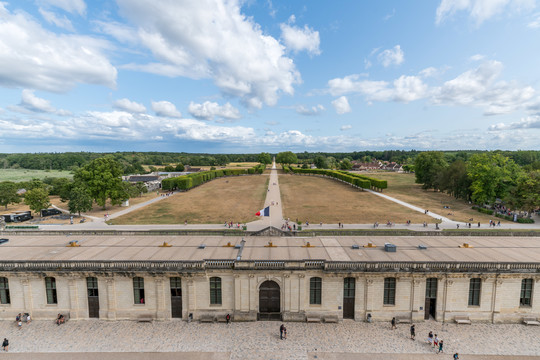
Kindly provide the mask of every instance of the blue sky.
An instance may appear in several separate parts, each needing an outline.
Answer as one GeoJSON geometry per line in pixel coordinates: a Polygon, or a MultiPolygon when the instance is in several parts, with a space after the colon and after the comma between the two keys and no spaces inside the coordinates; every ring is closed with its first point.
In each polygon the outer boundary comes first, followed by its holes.
{"type": "Polygon", "coordinates": [[[350,151],[390,149],[540,149],[540,0],[378,1],[327,1],[119,0],[20,0],[0,2],[0,152],[89,151],[166,151],[207,152],[350,151]]]}

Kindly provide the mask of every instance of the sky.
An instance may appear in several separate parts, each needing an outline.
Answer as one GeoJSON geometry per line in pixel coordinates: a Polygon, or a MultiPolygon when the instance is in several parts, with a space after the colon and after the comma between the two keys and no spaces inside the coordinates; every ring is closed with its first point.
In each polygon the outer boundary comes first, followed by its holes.
{"type": "Polygon", "coordinates": [[[475,149],[540,150],[540,0],[341,1],[211,0],[0,0],[0,152],[151,151],[225,153],[246,153],[290,151],[341,152],[390,149],[443,150],[475,149]]]}

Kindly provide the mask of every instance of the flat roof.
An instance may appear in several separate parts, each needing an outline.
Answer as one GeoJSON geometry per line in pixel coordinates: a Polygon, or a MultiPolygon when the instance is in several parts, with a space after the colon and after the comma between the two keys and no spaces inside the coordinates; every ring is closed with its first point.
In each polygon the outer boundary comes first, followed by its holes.
{"type": "MultiPolygon", "coordinates": [[[[477,237],[439,236],[435,237],[417,236],[396,237],[388,236],[346,236],[342,237],[246,237],[241,260],[263,260],[297,261],[312,260],[366,262],[486,262],[535,263],[540,262],[540,237],[477,237]],[[397,246],[397,252],[384,252],[384,243],[391,243],[397,246]],[[469,243],[473,248],[459,248],[464,243],[469,243]],[[362,247],[369,243],[376,245],[373,249],[362,247]],[[418,245],[425,245],[427,249],[419,249],[418,245]],[[359,249],[353,249],[352,245],[359,245],[359,249]],[[270,241],[275,247],[267,247],[270,241]],[[309,241],[310,247],[306,246],[309,241]]],[[[9,242],[0,245],[0,262],[8,261],[179,261],[224,260],[236,260],[239,250],[233,247],[240,244],[242,237],[219,236],[194,236],[98,235],[54,236],[44,235],[30,236],[5,234],[2,238],[8,238],[9,242]],[[68,242],[77,240],[80,247],[67,247],[68,242]],[[172,247],[158,247],[166,241],[172,247]],[[199,248],[203,243],[205,248],[199,248]]]]}

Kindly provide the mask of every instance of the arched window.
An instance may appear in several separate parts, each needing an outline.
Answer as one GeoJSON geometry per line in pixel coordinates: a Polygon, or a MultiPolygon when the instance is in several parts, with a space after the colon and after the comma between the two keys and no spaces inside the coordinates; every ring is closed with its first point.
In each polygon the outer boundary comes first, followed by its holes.
{"type": "Polygon", "coordinates": [[[5,277],[0,277],[0,304],[10,304],[9,284],[8,279],[5,277]]]}
{"type": "Polygon", "coordinates": [[[383,304],[386,305],[395,305],[396,282],[396,278],[385,278],[384,281],[384,289],[383,304]]]}
{"type": "Polygon", "coordinates": [[[310,278],[310,304],[315,304],[320,305],[322,301],[322,279],[319,277],[314,277],[310,278]]]}
{"type": "Polygon", "coordinates": [[[137,304],[145,304],[144,282],[144,278],[140,277],[134,277],[133,280],[134,299],[134,303],[137,304]]]}
{"type": "Polygon", "coordinates": [[[221,305],[222,303],[222,289],[221,278],[217,277],[211,277],[210,280],[210,304],[213,305],[221,305]]]}
{"type": "Polygon", "coordinates": [[[47,304],[57,304],[56,282],[54,277],[46,277],[45,280],[46,290],[47,304]]]}

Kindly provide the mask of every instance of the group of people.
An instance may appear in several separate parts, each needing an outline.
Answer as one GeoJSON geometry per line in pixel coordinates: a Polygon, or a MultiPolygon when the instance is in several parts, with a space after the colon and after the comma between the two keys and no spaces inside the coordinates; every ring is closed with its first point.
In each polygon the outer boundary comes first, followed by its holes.
{"type": "Polygon", "coordinates": [[[437,335],[438,334],[433,334],[433,332],[431,330],[428,335],[427,342],[437,350],[437,353],[443,352],[443,340],[439,339],[437,335]]]}
{"type": "MultiPolygon", "coordinates": [[[[240,229],[241,225],[240,223],[234,223],[231,221],[229,222],[225,222],[224,225],[225,227],[232,228],[236,228],[240,229]]],[[[187,219],[186,221],[186,226],[187,224],[187,219]]]]}
{"type": "Polygon", "coordinates": [[[60,314],[57,315],[56,324],[59,325],[60,325],[65,323],[65,319],[64,315],[60,314]]]}
{"type": "Polygon", "coordinates": [[[29,313],[24,313],[24,315],[20,313],[16,316],[16,322],[19,328],[23,327],[22,326],[23,320],[25,320],[28,325],[31,321],[31,317],[29,313]]]}
{"type": "Polygon", "coordinates": [[[490,219],[489,226],[492,227],[496,227],[496,226],[500,227],[500,222],[499,220],[496,224],[495,221],[491,220],[490,219]]]}

